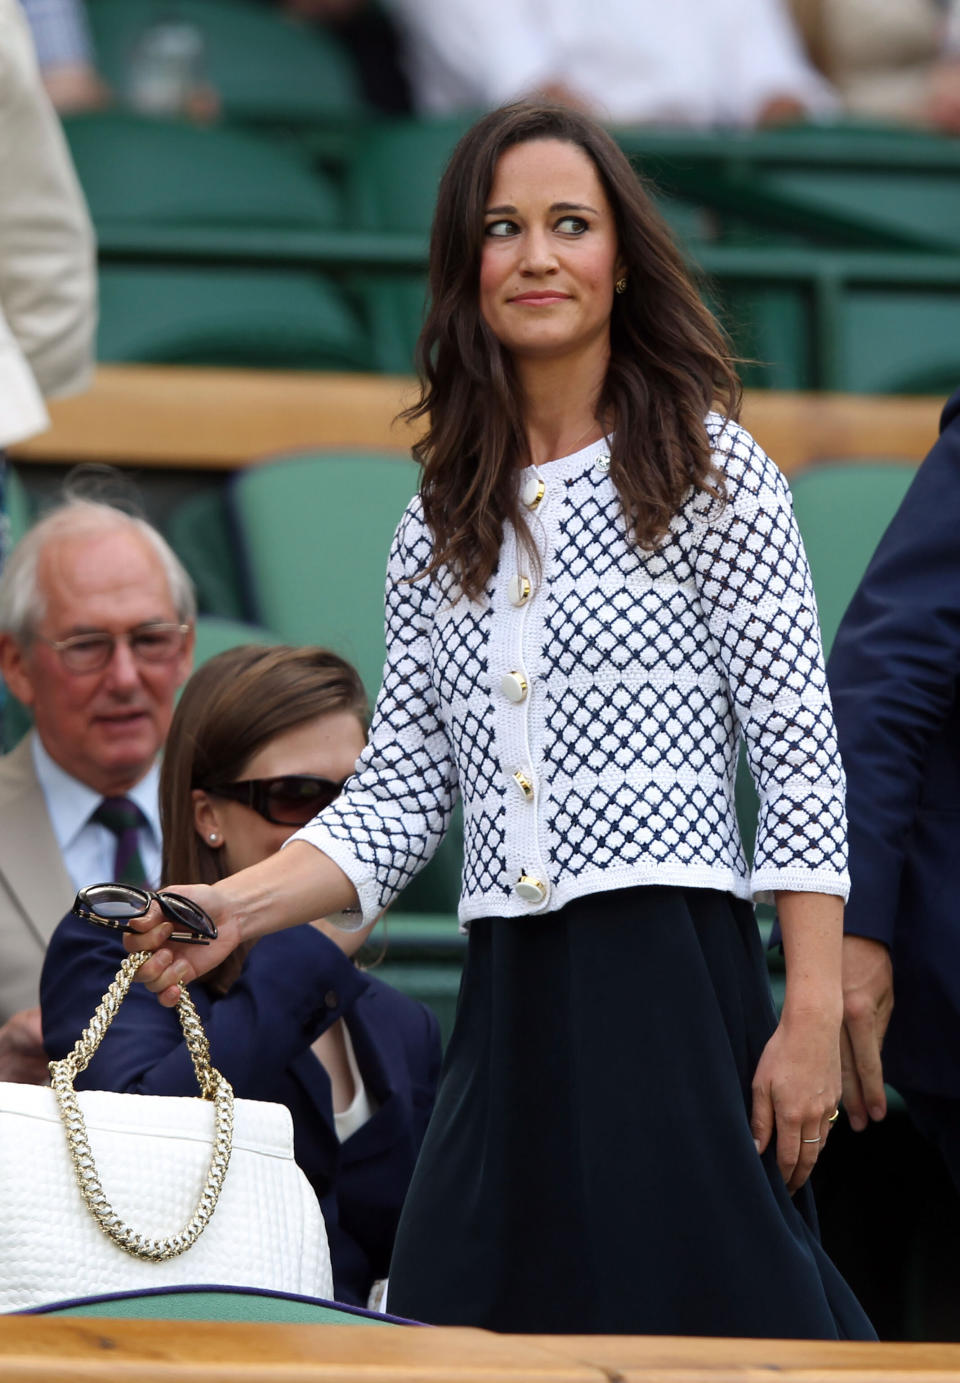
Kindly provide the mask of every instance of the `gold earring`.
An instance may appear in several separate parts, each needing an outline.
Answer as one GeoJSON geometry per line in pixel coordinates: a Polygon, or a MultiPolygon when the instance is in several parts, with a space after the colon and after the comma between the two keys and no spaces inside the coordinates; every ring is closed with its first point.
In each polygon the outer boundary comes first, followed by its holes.
{"type": "Polygon", "coordinates": [[[627,278],[624,276],[616,281],[615,288],[616,293],[621,295],[625,293],[627,286],[627,278]]]}

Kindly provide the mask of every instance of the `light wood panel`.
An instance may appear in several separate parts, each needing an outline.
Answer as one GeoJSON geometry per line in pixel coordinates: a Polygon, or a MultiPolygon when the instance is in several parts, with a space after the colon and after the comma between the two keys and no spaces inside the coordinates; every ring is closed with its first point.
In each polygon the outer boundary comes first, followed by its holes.
{"type": "MultiPolygon", "coordinates": [[[[93,387],[84,395],[51,403],[52,429],[12,451],[17,460],[67,463],[91,461],[164,468],[236,469],[277,451],[330,446],[408,451],[414,432],[393,419],[416,395],[415,383],[407,377],[301,373],[163,366],[107,365],[99,367],[93,387]]],[[[785,472],[825,459],[878,457],[919,462],[936,439],[941,398],[800,394],[754,391],[746,394],[742,420],[785,472]]]]}
{"type": "Polygon", "coordinates": [[[655,1337],[611,1337],[499,1336],[478,1330],[270,1324],[0,1316],[0,1373],[5,1383],[335,1383],[551,1383],[754,1383],[774,1375],[783,1383],[955,1383],[960,1374],[960,1346],[940,1344],[864,1344],[849,1342],[726,1340],[655,1337]]]}

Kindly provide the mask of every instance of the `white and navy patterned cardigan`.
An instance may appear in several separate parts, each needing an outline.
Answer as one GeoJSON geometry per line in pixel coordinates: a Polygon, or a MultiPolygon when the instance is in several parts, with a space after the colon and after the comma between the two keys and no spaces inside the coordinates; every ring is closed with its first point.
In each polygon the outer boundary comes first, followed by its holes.
{"type": "Polygon", "coordinates": [[[364,920],[371,920],[430,858],[446,830],[458,792],[464,803],[465,853],[460,918],[519,916],[558,909],[575,897],[633,885],[662,884],[715,888],[762,899],[778,888],[848,894],[843,775],[835,738],[811,580],[784,478],[746,431],[711,414],[706,422],[728,495],[723,507],[704,492],[690,492],[655,551],[640,551],[627,533],[603,441],[518,477],[543,569],[539,584],[509,527],[483,603],[459,597],[448,575],[410,581],[428,562],[432,545],[418,498],[411,502],[397,530],[389,562],[386,592],[387,664],[367,749],[341,798],[296,835],[328,853],[356,885],[364,920]],[[734,779],[741,732],[761,802],[752,878],[747,869],[734,810],[734,779]]]}

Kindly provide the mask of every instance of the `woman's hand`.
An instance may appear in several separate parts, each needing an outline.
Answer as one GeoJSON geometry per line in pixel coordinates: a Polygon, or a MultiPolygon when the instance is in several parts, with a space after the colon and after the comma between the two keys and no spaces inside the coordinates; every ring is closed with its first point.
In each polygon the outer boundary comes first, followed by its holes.
{"type": "Polygon", "coordinates": [[[163,1006],[174,1006],[180,999],[179,983],[188,983],[212,969],[229,955],[241,939],[239,925],[229,916],[226,902],[214,887],[203,885],[179,885],[169,891],[183,895],[199,905],[208,913],[217,928],[217,939],[205,945],[169,942],[173,927],[154,901],[145,917],[135,919],[129,924],[134,930],[124,933],[124,945],[129,952],[150,951],[155,954],[138,969],[137,979],[158,995],[163,1006]]]}
{"type": "Polygon", "coordinates": [[[221,963],[242,940],[251,942],[268,933],[358,906],[357,895],[347,875],[329,858],[303,841],[294,841],[270,857],[212,885],[171,885],[169,890],[184,895],[204,908],[218,929],[218,939],[206,946],[170,943],[171,924],[164,919],[158,906],[154,903],[144,918],[135,921],[136,931],[125,935],[127,951],[147,950],[157,953],[141,966],[138,976],[169,1007],[179,1001],[179,983],[188,983],[221,963]]]}
{"type": "Polygon", "coordinates": [[[833,1015],[814,1011],[792,1017],[784,1016],[763,1051],[753,1081],[751,1126],[758,1152],[763,1153],[775,1131],[778,1165],[791,1194],[798,1190],[808,1178],[828,1136],[841,1094],[840,1023],[833,1015]]]}

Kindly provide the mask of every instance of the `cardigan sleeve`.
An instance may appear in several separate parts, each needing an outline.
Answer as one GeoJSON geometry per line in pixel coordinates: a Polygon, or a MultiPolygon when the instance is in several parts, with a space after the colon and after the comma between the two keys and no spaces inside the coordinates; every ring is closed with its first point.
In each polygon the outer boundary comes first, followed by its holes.
{"type": "Polygon", "coordinates": [[[746,431],[728,422],[714,437],[714,460],[725,476],[726,500],[721,506],[704,494],[696,498],[692,559],[696,584],[746,747],[748,760],[760,801],[751,886],[757,901],[769,901],[774,890],[812,891],[847,896],[849,889],[843,773],[826,679],[813,583],[784,477],[746,431]]]}
{"type": "Polygon", "coordinates": [[[328,855],[348,875],[357,890],[364,923],[373,920],[429,861],[444,837],[458,796],[456,767],[432,676],[431,630],[438,596],[436,583],[430,578],[415,579],[431,559],[432,543],[421,513],[419,498],[410,505],[396,533],[388,565],[385,606],[387,654],[382,685],[375,709],[368,745],[342,795],[314,821],[290,838],[305,840],[328,855]]]}

